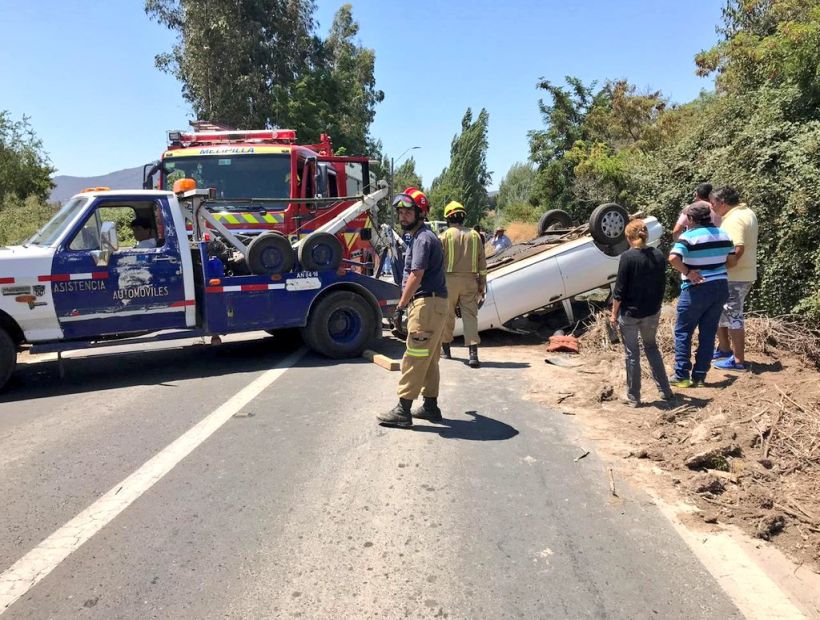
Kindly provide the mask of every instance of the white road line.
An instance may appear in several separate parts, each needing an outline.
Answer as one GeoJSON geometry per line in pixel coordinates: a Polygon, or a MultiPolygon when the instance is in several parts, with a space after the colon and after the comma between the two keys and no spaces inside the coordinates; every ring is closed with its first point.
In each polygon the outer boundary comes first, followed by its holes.
{"type": "Polygon", "coordinates": [[[711,574],[724,591],[748,620],[801,620],[807,617],[775,582],[743,550],[728,534],[723,532],[709,533],[692,531],[681,520],[678,513],[692,512],[691,508],[682,503],[676,506],[672,506],[652,492],[648,491],[655,501],[656,505],[694,554],[711,574]]]}
{"type": "Polygon", "coordinates": [[[272,369],[267,371],[233,396],[226,402],[148,461],[82,512],[47,538],[0,575],[0,616],[4,613],[11,605],[44,578],[74,551],[80,547],[155,484],[246,405],[279,378],[303,356],[307,349],[301,348],[272,369]]]}

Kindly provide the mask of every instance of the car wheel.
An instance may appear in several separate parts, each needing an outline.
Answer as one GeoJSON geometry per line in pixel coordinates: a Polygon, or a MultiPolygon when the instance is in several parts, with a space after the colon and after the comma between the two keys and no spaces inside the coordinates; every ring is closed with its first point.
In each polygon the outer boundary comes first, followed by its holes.
{"type": "Polygon", "coordinates": [[[14,342],[5,329],[0,328],[0,390],[4,387],[15,370],[17,361],[17,352],[14,342]]]}
{"type": "Polygon", "coordinates": [[[545,234],[550,230],[571,228],[572,224],[571,216],[565,211],[558,209],[553,209],[545,212],[539,220],[537,229],[539,237],[545,234]]]}
{"type": "Polygon", "coordinates": [[[315,232],[308,236],[300,245],[298,251],[299,261],[303,269],[314,271],[328,271],[338,269],[341,264],[343,252],[341,243],[335,235],[324,232],[315,232]]]}
{"type": "Polygon", "coordinates": [[[248,267],[252,274],[267,275],[283,274],[291,270],[295,263],[292,246],[285,236],[277,232],[268,232],[255,237],[251,242],[248,250],[247,263],[248,267]]]}
{"type": "Polygon", "coordinates": [[[303,340],[313,351],[332,358],[345,358],[359,356],[369,344],[375,332],[377,317],[371,305],[359,294],[348,291],[334,291],[319,301],[311,312],[307,325],[302,331],[303,340]]]}
{"type": "Polygon", "coordinates": [[[596,208],[592,213],[589,220],[590,233],[595,241],[603,245],[610,246],[617,244],[624,239],[625,228],[629,220],[629,214],[624,208],[615,203],[607,203],[596,208]]]}

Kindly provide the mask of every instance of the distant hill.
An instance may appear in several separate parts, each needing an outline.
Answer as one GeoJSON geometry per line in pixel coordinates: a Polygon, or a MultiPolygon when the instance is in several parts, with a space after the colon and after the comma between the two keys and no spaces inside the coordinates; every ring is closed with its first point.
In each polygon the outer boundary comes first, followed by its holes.
{"type": "Polygon", "coordinates": [[[105,175],[90,177],[82,177],[63,175],[56,176],[52,179],[55,185],[50,197],[50,201],[64,203],[72,196],[87,187],[109,187],[113,189],[138,189],[142,187],[143,166],[125,169],[109,173],[105,175]]]}

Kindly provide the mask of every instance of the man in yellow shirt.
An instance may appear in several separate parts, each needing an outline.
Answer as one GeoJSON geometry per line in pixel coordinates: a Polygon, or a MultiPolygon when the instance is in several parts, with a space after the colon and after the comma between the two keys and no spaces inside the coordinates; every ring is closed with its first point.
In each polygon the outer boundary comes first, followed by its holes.
{"type": "Polygon", "coordinates": [[[735,254],[727,259],[729,286],[729,296],[719,323],[717,348],[714,354],[714,366],[719,369],[741,371],[747,370],[745,357],[744,302],[757,277],[757,257],[758,223],[755,213],[745,204],[740,202],[738,193],[734,188],[726,186],[714,191],[710,197],[716,213],[722,218],[721,227],[731,238],[734,245],[735,254]]]}
{"type": "Polygon", "coordinates": [[[480,299],[484,297],[486,289],[486,258],[483,244],[479,233],[463,226],[467,211],[462,204],[452,201],[445,206],[444,215],[450,227],[440,236],[444,252],[444,261],[448,294],[448,308],[442,340],[442,356],[446,359],[451,359],[451,344],[455,327],[456,307],[460,307],[464,330],[464,341],[469,349],[469,358],[468,365],[473,368],[480,368],[477,350],[480,339],[478,333],[477,313],[480,299]]]}

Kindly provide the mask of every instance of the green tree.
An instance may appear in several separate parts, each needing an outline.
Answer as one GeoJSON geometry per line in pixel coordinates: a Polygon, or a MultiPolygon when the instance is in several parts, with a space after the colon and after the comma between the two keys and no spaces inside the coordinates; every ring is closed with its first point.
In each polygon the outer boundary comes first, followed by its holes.
{"type": "Polygon", "coordinates": [[[409,187],[415,187],[423,190],[423,185],[421,176],[416,172],[416,163],[414,157],[408,157],[394,172],[394,177],[393,184],[394,192],[398,193],[409,187]]]}
{"type": "Polygon", "coordinates": [[[0,111],[0,201],[12,194],[22,198],[33,196],[42,201],[47,198],[53,186],[51,176],[55,170],[52,166],[40,140],[33,131],[28,118],[24,116],[21,121],[13,121],[8,111],[0,111]]]}
{"type": "Polygon", "coordinates": [[[535,183],[536,173],[535,167],[530,163],[517,162],[513,164],[500,182],[497,200],[497,204],[498,208],[503,209],[514,203],[526,203],[537,204],[533,192],[535,183]]]}
{"type": "Polygon", "coordinates": [[[486,209],[488,200],[486,187],[491,183],[492,173],[487,170],[486,159],[488,144],[487,138],[489,115],[485,109],[481,110],[477,118],[473,120],[472,110],[468,108],[462,120],[460,133],[452,139],[449,164],[432,183],[429,195],[433,211],[433,219],[442,219],[444,206],[451,200],[456,200],[464,205],[467,213],[467,222],[479,222],[486,209]]]}
{"type": "Polygon", "coordinates": [[[47,204],[36,195],[30,195],[25,198],[19,198],[15,193],[5,195],[0,213],[0,245],[7,245],[20,244],[31,236],[56,213],[56,205],[47,204]]]}
{"type": "Polygon", "coordinates": [[[820,5],[816,0],[729,0],[723,10],[724,27],[717,29],[725,38],[714,47],[697,55],[696,62],[699,75],[717,74],[717,86],[721,91],[739,94],[765,86],[770,87],[790,84],[798,87],[802,93],[801,110],[816,110],[820,99],[820,5]]]}
{"type": "Polygon", "coordinates": [[[560,208],[571,212],[575,211],[575,198],[573,194],[574,164],[566,159],[565,155],[573,148],[576,142],[588,139],[584,122],[596,98],[594,82],[587,87],[580,79],[566,75],[567,89],[542,78],[537,87],[547,93],[551,99],[551,105],[539,98],[538,104],[545,128],[528,132],[530,147],[530,159],[539,167],[534,192],[537,201],[548,208],[560,208]]]}
{"type": "Polygon", "coordinates": [[[175,76],[183,84],[183,96],[190,102],[196,117],[240,127],[286,126],[297,130],[302,143],[318,142],[321,133],[330,133],[338,152],[365,153],[370,145],[369,128],[375,114],[375,107],[383,98],[383,93],[376,89],[374,73],[375,53],[355,42],[360,27],[353,18],[351,6],[345,3],[337,12],[327,38],[323,39],[315,33],[315,0],[145,0],[145,10],[149,16],[178,34],[178,39],[171,52],[156,56],[157,67],[175,76]]]}
{"type": "Polygon", "coordinates": [[[787,0],[737,2],[729,0],[724,11],[723,42],[695,58],[701,73],[716,73],[717,94],[702,96],[698,100],[662,115],[659,121],[670,131],[661,148],[643,163],[640,190],[645,204],[669,227],[697,181],[709,180],[718,185],[733,185],[739,189],[742,199],[757,213],[760,226],[758,253],[759,276],[750,299],[752,308],[774,314],[797,312],[816,321],[820,319],[820,183],[820,115],[817,104],[817,68],[820,64],[820,14],[817,3],[787,0]]]}

